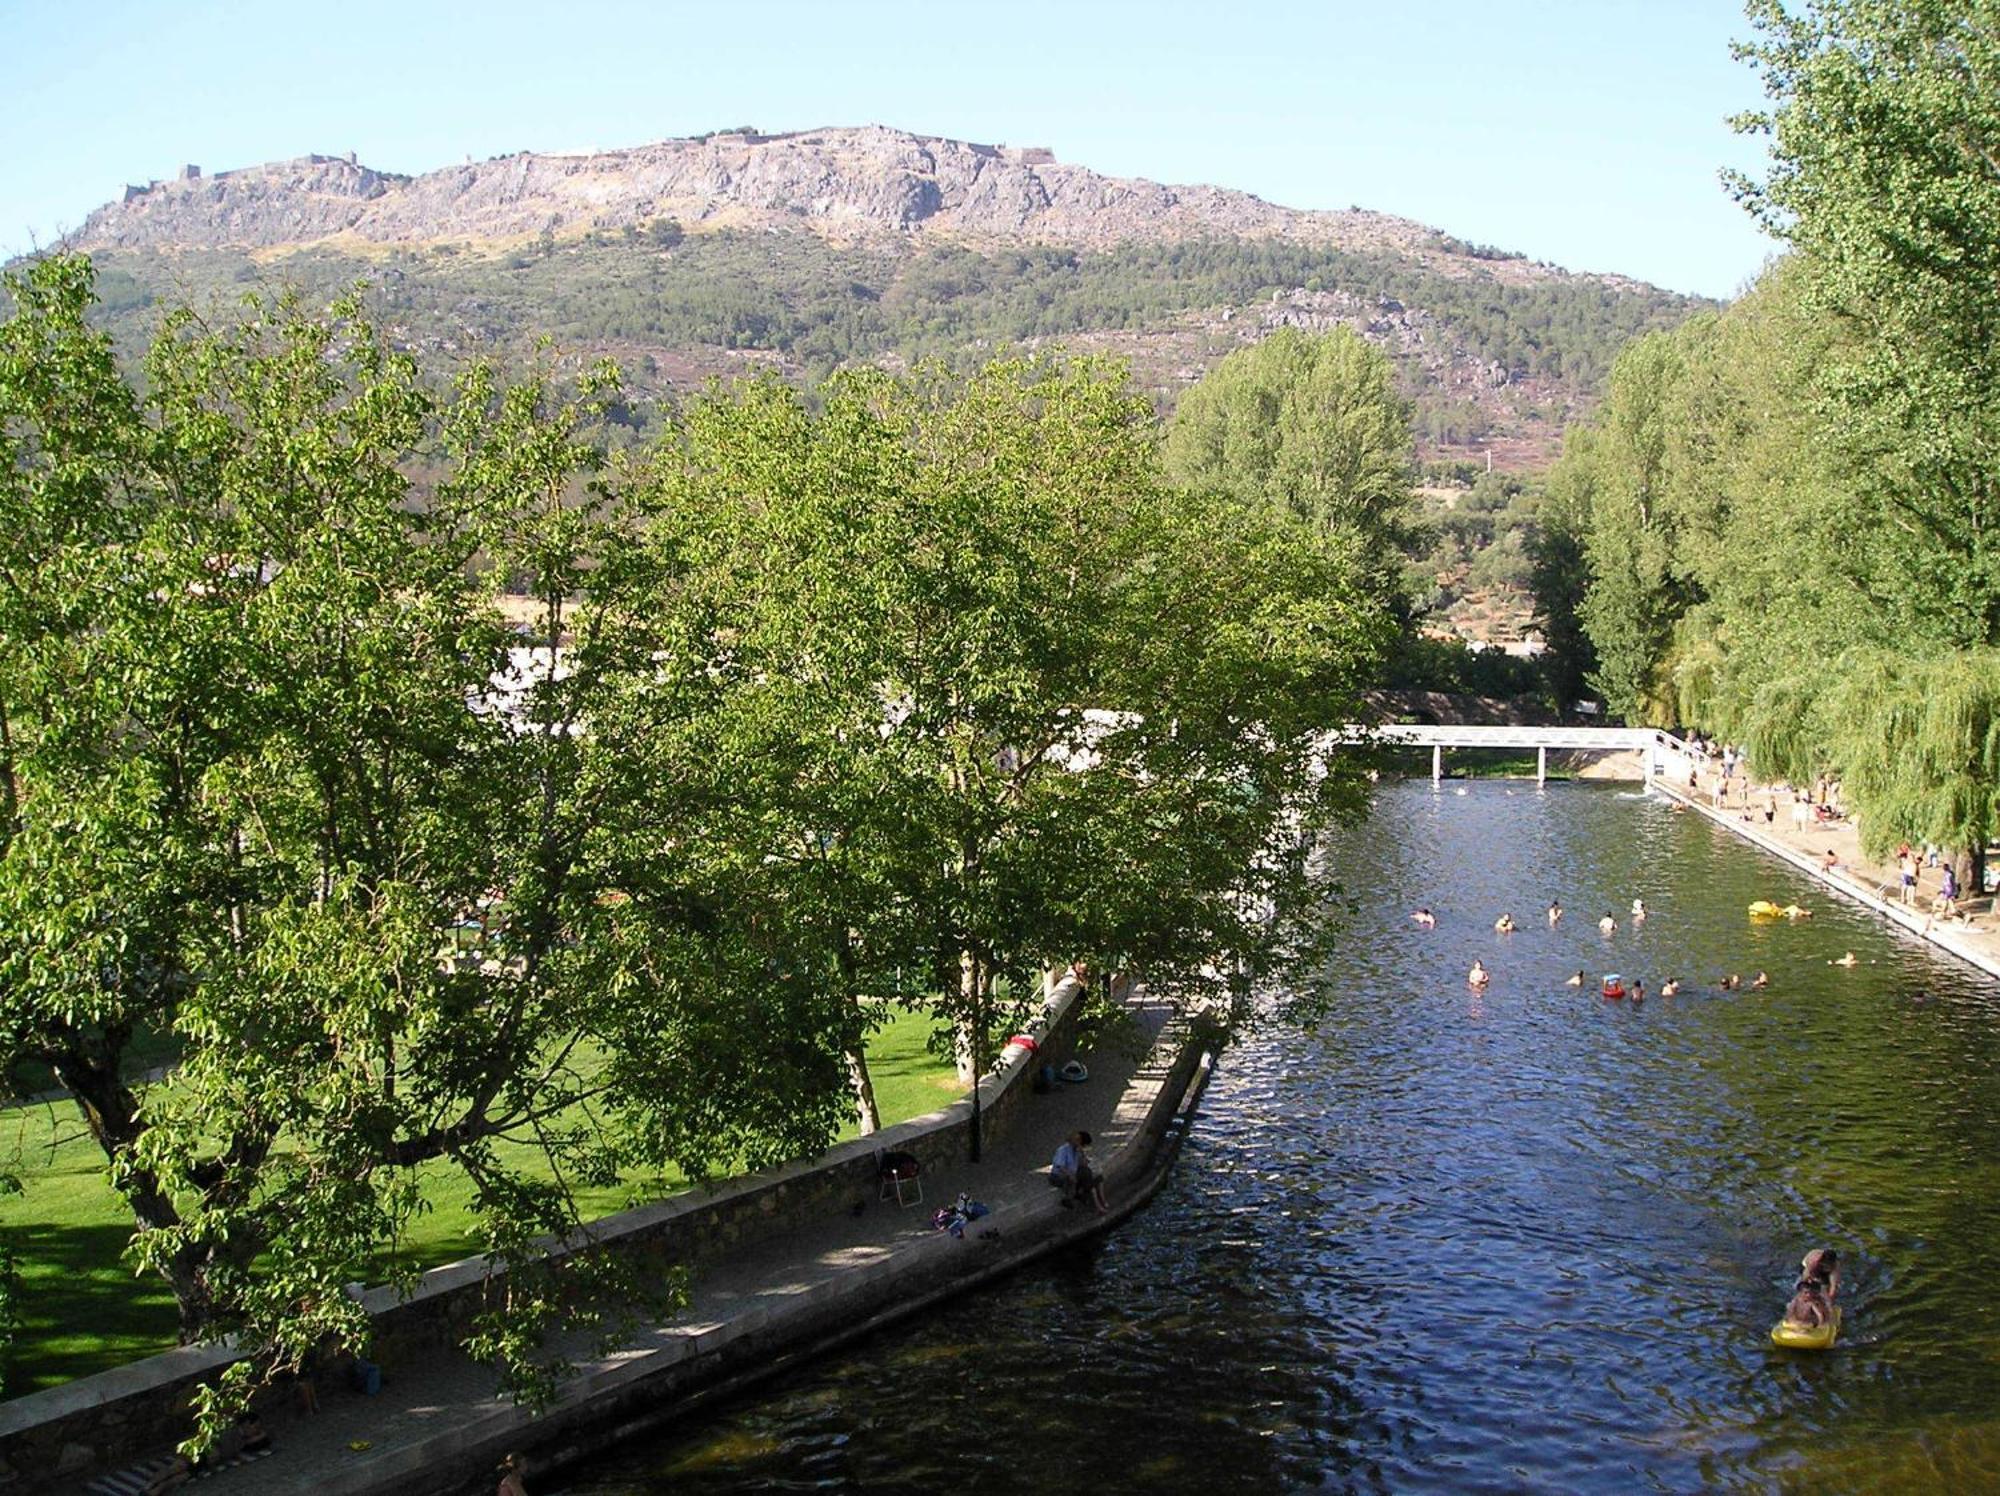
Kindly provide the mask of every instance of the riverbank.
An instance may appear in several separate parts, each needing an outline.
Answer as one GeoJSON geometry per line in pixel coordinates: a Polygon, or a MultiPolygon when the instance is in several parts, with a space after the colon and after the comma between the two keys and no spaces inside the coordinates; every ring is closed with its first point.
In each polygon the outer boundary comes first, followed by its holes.
{"type": "Polygon", "coordinates": [[[1735,803],[1719,808],[1713,804],[1714,774],[1697,771],[1698,787],[1693,793],[1686,787],[1691,766],[1683,755],[1665,754],[1669,770],[1651,779],[1653,789],[1794,867],[1834,893],[1870,909],[1920,939],[1996,977],[2000,977],[2000,927],[1996,927],[1991,901],[1984,898],[1968,902],[1988,904],[1987,910],[1967,923],[1934,919],[1929,912],[1940,889],[1941,869],[1919,869],[1917,898],[1910,906],[1901,903],[1897,871],[1863,855],[1857,828],[1848,820],[1798,830],[1790,822],[1790,792],[1776,792],[1771,786],[1752,784],[1747,809],[1735,803]],[[1775,792],[1778,810],[1770,822],[1764,820],[1764,807],[1775,792]],[[1826,852],[1833,851],[1838,863],[1831,870],[1824,864],[1826,852]]]}
{"type": "MultiPolygon", "coordinates": [[[[226,1493],[340,1492],[384,1496],[490,1491],[492,1465],[505,1452],[525,1452],[533,1481],[621,1439],[684,1415],[699,1405],[1111,1226],[1141,1206],[1163,1179],[1180,1133],[1175,1121],[1205,1076],[1205,1051],[1156,1004],[1134,997],[1132,1032],[1084,1050],[1090,1081],[1031,1096],[1025,1055],[989,1082],[993,1123],[982,1163],[965,1163],[962,1145],[940,1157],[912,1132],[962,1139],[967,1103],[881,1136],[888,1147],[930,1152],[919,1201],[879,1200],[872,1184],[805,1220],[785,1217],[781,1200],[761,1235],[750,1229],[696,1276],[687,1308],[606,1356],[580,1342],[562,1347],[577,1367],[550,1409],[534,1415],[498,1397],[495,1375],[443,1342],[426,1352],[384,1356],[384,1386],[377,1397],[327,1391],[315,1417],[280,1406],[266,1415],[277,1452],[259,1462],[204,1478],[203,1490],[226,1493]],[[1064,1134],[1080,1126],[1093,1133],[1115,1206],[1109,1214],[1062,1209],[1044,1179],[1048,1156],[1064,1134]],[[983,1200],[993,1211],[961,1239],[930,1229],[930,1212],[962,1191],[983,1200]]],[[[62,1474],[68,1452],[34,1464],[18,1458],[33,1432],[20,1426],[37,1399],[109,1400],[140,1366],[11,1404],[0,1415],[0,1489],[122,1493],[139,1488],[167,1451],[129,1450],[121,1475],[62,1474]]],[[[227,1352],[173,1352],[227,1361],[227,1352]]]]}

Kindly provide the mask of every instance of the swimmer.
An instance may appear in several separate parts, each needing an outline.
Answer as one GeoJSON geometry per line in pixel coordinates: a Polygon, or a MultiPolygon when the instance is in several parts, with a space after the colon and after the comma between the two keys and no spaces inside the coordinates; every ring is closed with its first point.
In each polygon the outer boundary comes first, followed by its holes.
{"type": "Polygon", "coordinates": [[[1841,958],[1830,960],[1828,964],[1849,968],[1859,965],[1858,958],[1849,950],[1841,958]]]}
{"type": "Polygon", "coordinates": [[[1547,919],[1548,925],[1553,929],[1561,920],[1563,911],[1558,901],[1552,901],[1548,908],[1547,919]]]}
{"type": "Polygon", "coordinates": [[[1487,986],[1490,980],[1490,975],[1481,961],[1476,958],[1468,973],[1467,980],[1470,985],[1477,989],[1482,989],[1487,986]]]}
{"type": "Polygon", "coordinates": [[[1660,993],[1661,997],[1673,997],[1679,993],[1681,985],[1678,979],[1669,979],[1661,986],[1660,993]]]}
{"type": "Polygon", "coordinates": [[[1802,1262],[1800,1275],[1784,1316],[1785,1324],[1802,1329],[1816,1329],[1832,1321],[1839,1280],[1838,1256],[1833,1250],[1821,1248],[1808,1252],[1802,1262]]]}
{"type": "Polygon", "coordinates": [[[1645,989],[1642,981],[1635,979],[1630,985],[1628,996],[1633,1003],[1643,1003],[1645,996],[1645,989]]]}
{"type": "Polygon", "coordinates": [[[1517,929],[1510,913],[1505,913],[1496,920],[1494,930],[1499,933],[1512,933],[1517,929]]]}
{"type": "Polygon", "coordinates": [[[1765,971],[1759,970],[1750,984],[1753,990],[1761,990],[1769,986],[1769,977],[1765,971]]]}
{"type": "Polygon", "coordinates": [[[1616,922],[1612,915],[1607,911],[1598,923],[1600,933],[1607,936],[1615,933],[1617,927],[1616,922]]]}
{"type": "Polygon", "coordinates": [[[1412,921],[1419,927],[1428,929],[1434,927],[1436,922],[1435,917],[1429,909],[1425,907],[1414,911],[1411,916],[1412,921]]]}
{"type": "Polygon", "coordinates": [[[1584,984],[1585,976],[1583,970],[1578,970],[1571,978],[1567,979],[1566,984],[1571,987],[1580,987],[1584,984]]]}
{"type": "Polygon", "coordinates": [[[1632,917],[1635,921],[1644,920],[1647,916],[1646,908],[1642,899],[1636,898],[1632,901],[1630,912],[1632,917]]]}

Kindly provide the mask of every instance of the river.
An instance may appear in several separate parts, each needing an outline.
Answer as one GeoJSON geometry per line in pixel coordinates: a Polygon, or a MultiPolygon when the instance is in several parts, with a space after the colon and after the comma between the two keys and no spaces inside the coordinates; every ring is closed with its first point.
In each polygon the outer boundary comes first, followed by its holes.
{"type": "Polygon", "coordinates": [[[1853,910],[1702,820],[1610,786],[1409,782],[1382,785],[1372,820],[1334,858],[1359,906],[1334,983],[1334,1016],[1316,1034],[1270,1030],[1224,1056],[1172,1179],[1150,1207],[1101,1244],[1043,1264],[606,1459],[570,1482],[576,1496],[769,1491],[1131,1490],[1598,1491],[2000,1489],[2000,992],[1990,980],[1853,910]],[[1830,1354],[1781,1353],[1766,1343],[1803,1251],[1824,1243],[1843,1253],[1846,1332],[1830,1354]],[[1638,1005],[1601,1000],[1593,983],[1607,969],[1688,989],[1638,1005]],[[1744,910],[1757,897],[1812,906],[1809,922],[1753,924],[1744,910]],[[1484,996],[1464,984],[1474,956],[1495,973],[1484,996]],[[1439,914],[1435,931],[1412,929],[1406,912],[1425,903],[1439,914]],[[1542,913],[1552,897],[1569,912],[1553,931],[1542,913]],[[1511,937],[1490,928],[1504,909],[1522,925],[1511,937]],[[1636,927],[1625,912],[1636,895],[1651,913],[1636,927]],[[1747,990],[1713,990],[1732,969],[1747,990]]]}

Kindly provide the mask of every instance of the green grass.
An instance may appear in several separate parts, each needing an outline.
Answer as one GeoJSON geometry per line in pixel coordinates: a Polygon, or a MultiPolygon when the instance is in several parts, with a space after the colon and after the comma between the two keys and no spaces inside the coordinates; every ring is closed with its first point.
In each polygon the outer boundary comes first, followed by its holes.
{"type": "MultiPolygon", "coordinates": [[[[70,1103],[24,1106],[0,1113],[0,1166],[20,1175],[23,1193],[0,1200],[0,1235],[16,1248],[22,1277],[21,1316],[9,1393],[16,1395],[61,1383],[170,1348],[175,1342],[176,1318],[172,1296],[156,1277],[136,1276],[121,1258],[132,1231],[130,1216],[108,1182],[105,1160],[70,1103]]],[[[884,1124],[932,1112],[961,1094],[950,1063],[927,1047],[933,1020],[921,1013],[898,1009],[870,1041],[870,1067],[884,1124]]],[[[430,1175],[426,1210],[413,1222],[400,1250],[406,1260],[422,1268],[463,1258],[480,1250],[469,1184],[461,1174],[438,1166],[430,1175]]],[[[684,1178],[579,1189],[579,1206],[586,1219],[613,1213],[684,1188],[684,1178]]],[[[859,1129],[850,1122],[840,1137],[853,1137],[859,1129]]]]}

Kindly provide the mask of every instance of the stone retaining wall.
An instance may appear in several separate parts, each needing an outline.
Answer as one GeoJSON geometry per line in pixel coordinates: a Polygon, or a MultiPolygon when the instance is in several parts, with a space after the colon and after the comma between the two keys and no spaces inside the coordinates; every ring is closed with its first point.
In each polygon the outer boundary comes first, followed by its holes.
{"type": "MultiPolygon", "coordinates": [[[[876,1195],[878,1151],[915,1154],[927,1171],[963,1156],[969,1144],[973,1103],[967,1097],[948,1108],[837,1146],[816,1160],[784,1165],[603,1219],[593,1225],[589,1242],[561,1250],[610,1250],[640,1256],[646,1263],[702,1268],[746,1243],[767,1239],[876,1195]]],[[[0,1490],[14,1496],[71,1485],[94,1473],[171,1446],[189,1432],[191,1392],[239,1357],[228,1345],[185,1347],[0,1404],[0,1490]]],[[[392,1372],[398,1363],[456,1343],[502,1279],[477,1258],[425,1272],[407,1298],[386,1286],[358,1292],[375,1323],[370,1355],[392,1372]]],[[[1041,1020],[1029,1029],[1040,1045],[1035,1053],[1011,1046],[996,1071],[980,1081],[982,1127],[997,1137],[1016,1118],[1030,1094],[1033,1071],[1042,1063],[1060,1063],[1073,1053],[1080,1002],[1072,982],[1057,987],[1041,1020]]]]}

